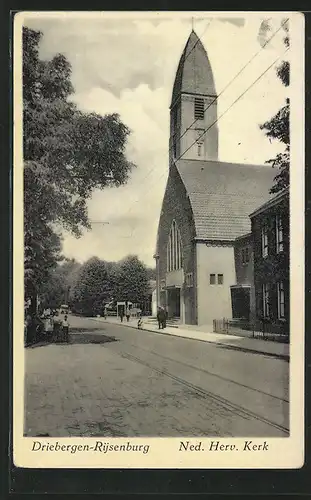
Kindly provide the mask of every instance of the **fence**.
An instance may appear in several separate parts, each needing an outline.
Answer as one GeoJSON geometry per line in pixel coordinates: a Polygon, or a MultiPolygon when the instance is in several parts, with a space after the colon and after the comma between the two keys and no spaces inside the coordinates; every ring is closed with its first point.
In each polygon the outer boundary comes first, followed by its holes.
{"type": "Polygon", "coordinates": [[[242,319],[232,320],[225,318],[213,320],[213,331],[216,333],[221,333],[229,335],[234,335],[255,338],[265,340],[269,340],[289,343],[289,333],[287,324],[277,324],[266,321],[261,321],[259,320],[252,322],[242,319]]]}

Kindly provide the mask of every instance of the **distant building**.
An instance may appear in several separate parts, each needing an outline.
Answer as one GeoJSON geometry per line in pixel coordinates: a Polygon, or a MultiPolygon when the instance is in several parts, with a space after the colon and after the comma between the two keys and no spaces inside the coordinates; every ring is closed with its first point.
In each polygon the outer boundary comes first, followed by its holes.
{"type": "Polygon", "coordinates": [[[271,167],[219,162],[218,156],[217,97],[212,70],[206,51],[197,35],[192,30],[179,63],[174,84],[170,109],[170,133],[169,174],[160,215],[155,256],[157,273],[157,304],[166,306],[169,317],[179,318],[181,323],[192,324],[212,324],[214,318],[231,317],[232,310],[230,285],[236,285],[234,247],[236,238],[252,231],[249,216],[253,210],[268,200],[275,173],[271,167]]]}
{"type": "Polygon", "coordinates": [[[289,312],[290,308],[289,295],[290,282],[289,251],[289,190],[285,189],[277,194],[270,200],[256,210],[250,215],[252,228],[254,259],[254,280],[256,300],[256,316],[257,320],[263,320],[270,325],[275,333],[288,333],[289,329],[289,312]]]}

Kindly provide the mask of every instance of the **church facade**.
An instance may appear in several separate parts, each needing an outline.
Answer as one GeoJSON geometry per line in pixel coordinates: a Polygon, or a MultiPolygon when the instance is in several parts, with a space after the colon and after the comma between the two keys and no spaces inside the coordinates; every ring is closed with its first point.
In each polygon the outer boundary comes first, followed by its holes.
{"type": "Polygon", "coordinates": [[[251,231],[249,214],[269,199],[269,193],[275,174],[271,167],[220,162],[218,156],[217,95],[211,66],[206,52],[198,36],[192,30],[180,59],[173,88],[170,112],[169,171],[158,227],[156,254],[157,284],[156,288],[157,304],[166,307],[169,317],[179,318],[182,324],[212,325],[213,319],[232,317],[231,293],[230,287],[236,283],[234,252],[235,239],[251,231]]]}

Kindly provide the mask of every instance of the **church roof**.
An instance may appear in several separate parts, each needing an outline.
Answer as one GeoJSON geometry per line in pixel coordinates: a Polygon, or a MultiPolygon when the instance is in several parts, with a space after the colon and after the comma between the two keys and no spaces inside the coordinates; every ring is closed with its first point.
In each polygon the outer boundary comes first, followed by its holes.
{"type": "Polygon", "coordinates": [[[250,214],[273,196],[269,192],[276,174],[275,170],[271,166],[228,163],[216,161],[180,160],[175,163],[186,190],[192,208],[197,239],[231,241],[251,231],[250,214]]]}
{"type": "Polygon", "coordinates": [[[217,96],[216,92],[212,70],[207,54],[203,45],[196,33],[192,31],[185,46],[184,50],[180,59],[174,83],[172,96],[171,107],[182,92],[202,95],[217,96]]]}

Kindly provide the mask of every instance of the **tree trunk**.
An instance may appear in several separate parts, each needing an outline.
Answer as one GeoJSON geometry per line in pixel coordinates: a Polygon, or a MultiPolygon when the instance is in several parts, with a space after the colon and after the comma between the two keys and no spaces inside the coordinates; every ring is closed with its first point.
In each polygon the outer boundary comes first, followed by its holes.
{"type": "Polygon", "coordinates": [[[28,309],[27,315],[31,316],[30,324],[27,325],[26,339],[27,343],[28,344],[29,344],[33,343],[36,339],[36,326],[35,319],[37,311],[37,294],[36,289],[34,285],[30,285],[32,286],[28,286],[28,295],[31,301],[31,303],[28,309]]]}

